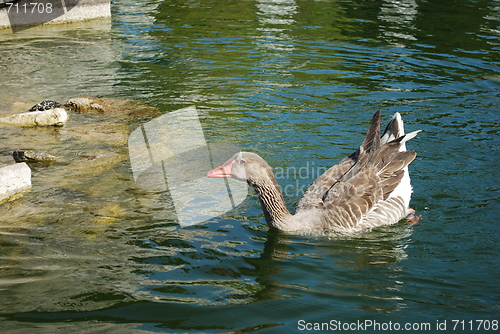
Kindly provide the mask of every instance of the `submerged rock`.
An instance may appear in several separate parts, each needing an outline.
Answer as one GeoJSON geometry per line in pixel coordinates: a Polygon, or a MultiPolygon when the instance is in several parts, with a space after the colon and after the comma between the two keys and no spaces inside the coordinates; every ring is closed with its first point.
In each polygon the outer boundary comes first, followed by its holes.
{"type": "Polygon", "coordinates": [[[69,139],[87,143],[104,143],[117,146],[122,146],[127,144],[129,128],[126,124],[106,122],[107,123],[95,123],[64,128],[64,129],[59,132],[63,139],[69,139]]]}
{"type": "Polygon", "coordinates": [[[93,102],[94,98],[84,97],[79,97],[68,100],[65,106],[79,113],[98,112],[102,112],[103,114],[104,110],[103,107],[99,104],[93,102]]]}
{"type": "Polygon", "coordinates": [[[0,168],[0,203],[3,203],[7,201],[11,201],[20,197],[27,191],[31,188],[31,170],[29,166],[25,163],[19,163],[0,168]]]}
{"type": "Polygon", "coordinates": [[[90,153],[81,160],[72,163],[66,166],[66,171],[70,177],[76,180],[80,180],[83,178],[87,178],[94,177],[98,175],[111,168],[120,162],[125,160],[128,158],[125,155],[103,150],[99,150],[94,152],[90,153]]]}
{"type": "Polygon", "coordinates": [[[93,112],[100,113],[108,113],[120,115],[142,117],[157,117],[163,115],[158,108],[150,106],[139,101],[128,99],[100,98],[85,96],[78,97],[68,100],[65,106],[79,113],[89,113],[93,112]]]}
{"type": "Polygon", "coordinates": [[[45,152],[40,152],[29,150],[15,150],[13,153],[13,157],[16,162],[39,163],[51,163],[56,161],[57,157],[52,155],[45,152]]]}
{"type": "Polygon", "coordinates": [[[106,224],[119,222],[122,217],[126,214],[126,209],[125,209],[117,204],[112,202],[107,202],[103,203],[99,203],[101,204],[90,210],[95,217],[95,223],[106,224]]]}
{"type": "Polygon", "coordinates": [[[8,125],[29,127],[42,126],[63,126],[68,120],[68,114],[64,108],[55,108],[47,110],[30,112],[17,114],[0,118],[0,124],[8,125]]]}

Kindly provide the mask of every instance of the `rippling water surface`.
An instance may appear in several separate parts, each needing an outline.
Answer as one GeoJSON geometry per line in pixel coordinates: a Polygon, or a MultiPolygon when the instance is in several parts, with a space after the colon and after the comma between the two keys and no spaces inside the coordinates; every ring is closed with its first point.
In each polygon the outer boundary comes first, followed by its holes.
{"type": "MultiPolygon", "coordinates": [[[[419,153],[410,168],[414,190],[412,205],[424,218],[417,226],[401,223],[349,237],[337,238],[297,236],[268,232],[259,203],[253,193],[234,210],[203,224],[180,228],[168,193],[146,191],[134,184],[125,143],[111,140],[81,141],[72,135],[71,127],[111,126],[109,132],[130,132],[149,118],[116,119],[113,115],[73,115],[63,130],[0,127],[0,165],[10,164],[13,148],[34,148],[61,156],[56,165],[33,167],[33,189],[19,200],[0,205],[0,316],[4,333],[111,333],[154,332],[185,333],[304,332],[316,323],[336,324],[370,321],[382,324],[410,324],[413,329],[440,329],[481,332],[498,331],[500,292],[498,211],[499,207],[500,35],[500,4],[495,1],[420,1],[416,0],[354,1],[155,1],[136,2],[119,0],[112,2],[113,20],[54,27],[39,27],[16,33],[0,31],[1,115],[20,111],[44,99],[63,101],[79,95],[135,99],[159,108],[164,114],[195,104],[207,142],[229,142],[245,150],[256,151],[281,173],[278,179],[290,208],[298,201],[301,189],[316,177],[315,172],[340,160],[360,144],[374,110],[382,109],[385,123],[396,110],[402,114],[408,130],[425,130],[407,145],[419,153]],[[291,173],[302,168],[306,175],[291,173]]],[[[369,333],[383,328],[367,327],[369,333]]]]}

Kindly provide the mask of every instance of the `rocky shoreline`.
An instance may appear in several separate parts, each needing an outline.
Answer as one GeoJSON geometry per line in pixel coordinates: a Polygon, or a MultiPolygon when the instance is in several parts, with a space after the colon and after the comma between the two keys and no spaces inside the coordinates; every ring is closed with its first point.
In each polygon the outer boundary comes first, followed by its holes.
{"type": "MultiPolygon", "coordinates": [[[[127,160],[126,145],[129,132],[129,124],[140,118],[154,118],[162,115],[159,109],[134,100],[82,96],[70,99],[63,105],[55,101],[43,101],[33,106],[29,111],[0,117],[0,127],[25,129],[19,133],[26,133],[26,138],[17,142],[29,143],[30,147],[17,147],[0,151],[2,155],[11,154],[14,162],[7,165],[0,165],[0,205],[17,200],[35,187],[57,189],[72,192],[84,192],[81,196],[89,196],[81,186],[85,179],[97,178],[120,162],[127,160]],[[37,180],[37,170],[57,175],[58,184],[54,184],[52,179],[48,185],[44,179],[37,180]],[[50,143],[42,142],[37,138],[35,129],[50,132],[50,143]],[[62,155],[59,151],[61,142],[70,147],[62,155]],[[79,120],[72,121],[73,116],[79,120]]],[[[102,212],[103,208],[113,208],[114,213],[122,210],[109,203],[97,205],[97,211],[102,212]]],[[[92,180],[99,184],[100,180],[92,180]]]]}

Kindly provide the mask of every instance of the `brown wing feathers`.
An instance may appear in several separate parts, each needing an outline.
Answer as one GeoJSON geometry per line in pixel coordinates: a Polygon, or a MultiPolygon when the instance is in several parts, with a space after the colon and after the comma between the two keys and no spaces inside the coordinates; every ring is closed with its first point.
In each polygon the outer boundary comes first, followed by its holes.
{"type": "Polygon", "coordinates": [[[321,206],[323,203],[325,194],[327,194],[329,189],[339,181],[350,168],[357,162],[351,156],[344,159],[339,163],[330,168],[311,184],[299,201],[295,209],[295,212],[305,209],[321,206]]]}
{"type": "Polygon", "coordinates": [[[384,145],[380,146],[380,112],[376,111],[364,141],[360,147],[352,157],[355,162],[350,169],[346,170],[345,174],[331,186],[329,190],[323,196],[324,207],[331,213],[336,212],[331,218],[336,224],[349,225],[345,227],[353,227],[378,201],[387,199],[390,194],[398,185],[404,175],[404,168],[417,156],[415,151],[399,151],[404,141],[404,135],[384,145]]]}
{"type": "MultiPolygon", "coordinates": [[[[333,224],[348,227],[352,227],[378,202],[387,198],[400,182],[404,174],[404,169],[416,156],[415,151],[399,151],[404,142],[414,137],[414,133],[402,136],[382,145],[380,133],[380,111],[376,111],[373,117],[365,138],[363,142],[356,152],[328,170],[311,185],[302,197],[297,206],[296,211],[316,207],[322,207],[328,211],[329,219],[333,224]]],[[[387,128],[399,126],[393,117],[387,128]]]]}
{"type": "Polygon", "coordinates": [[[362,151],[369,152],[378,149],[380,145],[380,129],[381,113],[379,109],[372,118],[371,123],[364,140],[361,145],[362,151]]]}

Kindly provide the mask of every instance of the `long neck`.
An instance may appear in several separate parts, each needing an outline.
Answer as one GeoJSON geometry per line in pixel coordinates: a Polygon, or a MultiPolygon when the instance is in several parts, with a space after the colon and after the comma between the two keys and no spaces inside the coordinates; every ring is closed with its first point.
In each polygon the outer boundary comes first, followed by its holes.
{"type": "Polygon", "coordinates": [[[269,228],[279,230],[286,230],[286,223],[292,216],[287,208],[281,191],[274,177],[274,175],[270,174],[256,183],[250,183],[257,193],[269,228]]]}

